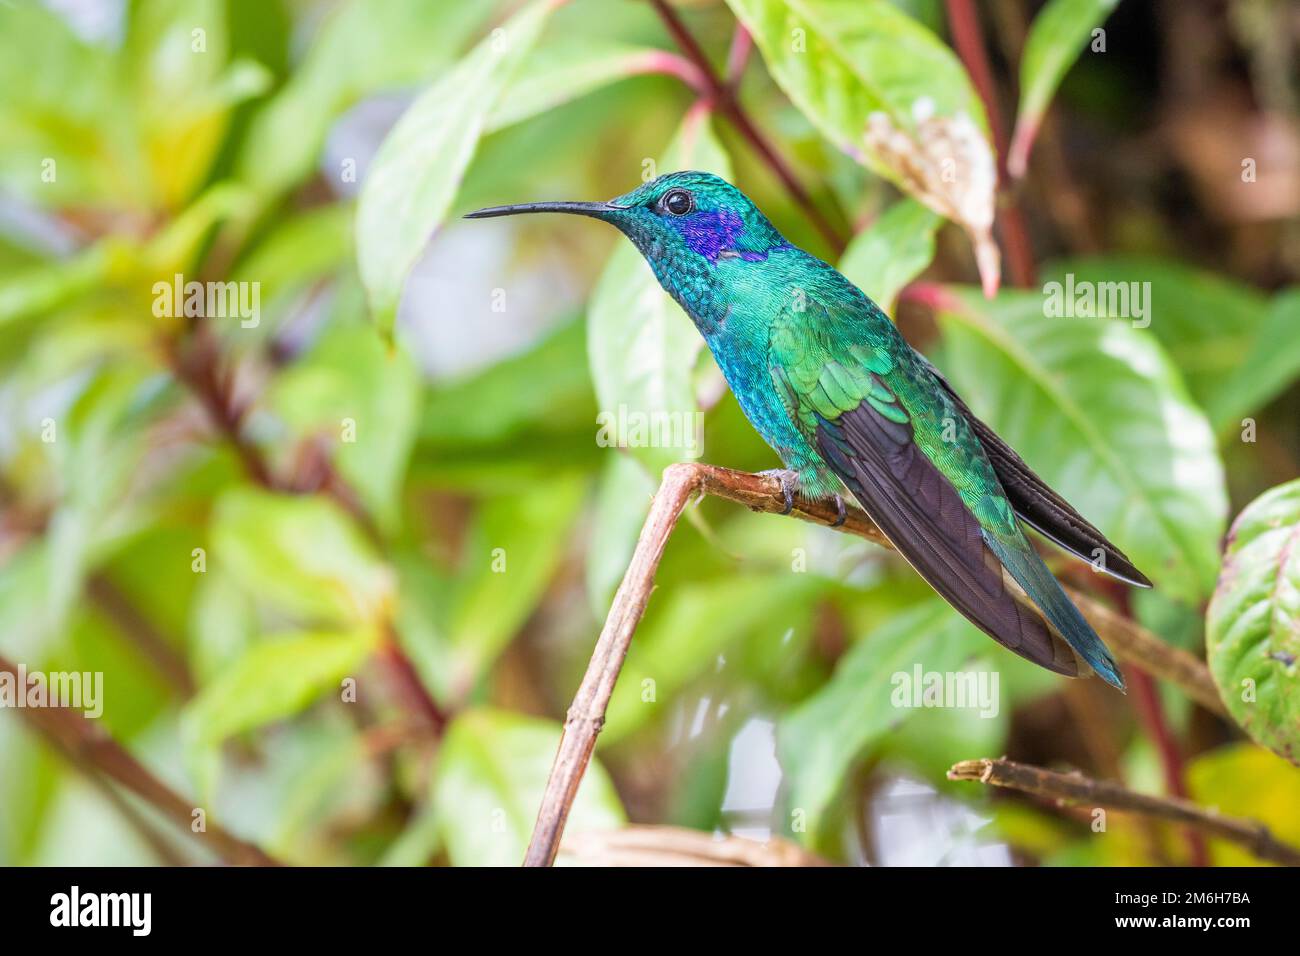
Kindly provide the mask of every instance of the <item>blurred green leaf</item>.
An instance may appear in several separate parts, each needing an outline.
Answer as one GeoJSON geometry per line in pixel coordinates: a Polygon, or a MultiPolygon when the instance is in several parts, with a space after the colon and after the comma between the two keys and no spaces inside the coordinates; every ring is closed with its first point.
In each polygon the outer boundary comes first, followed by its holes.
{"type": "Polygon", "coordinates": [[[615,453],[606,455],[596,494],[596,505],[592,523],[592,534],[586,557],[586,582],[588,598],[594,618],[601,621],[609,608],[610,602],[626,570],[651,503],[656,486],[644,467],[628,455],[615,453]]]}
{"type": "Polygon", "coordinates": [[[1207,613],[1207,654],[1210,668],[1229,712],[1254,740],[1300,766],[1300,596],[1300,479],[1274,488],[1247,506],[1232,525],[1220,577],[1207,613]]]}
{"type": "Polygon", "coordinates": [[[237,164],[239,177],[270,196],[306,178],[313,169],[333,121],[347,109],[367,96],[386,90],[410,86],[445,69],[489,9],[487,4],[441,3],[432,5],[422,0],[385,0],[381,3],[347,0],[328,15],[303,59],[286,84],[256,115],[241,148],[237,164]]]}
{"type": "Polygon", "coordinates": [[[1117,5],[1118,0],[1050,0],[1034,18],[1021,56],[1020,69],[1021,100],[1007,160],[1012,176],[1024,176],[1029,152],[1046,109],[1056,89],[1094,29],[1102,24],[1117,5]]]}
{"type": "Polygon", "coordinates": [[[1216,431],[1221,433],[1241,426],[1243,416],[1259,410],[1300,377],[1300,289],[1292,289],[1281,293],[1273,299],[1252,337],[1252,345],[1232,371],[1226,372],[1226,381],[1208,395],[1206,407],[1216,431]]]}
{"type": "Polygon", "coordinates": [[[893,618],[875,632],[858,641],[840,661],[834,675],[825,687],[783,718],[778,727],[778,755],[789,786],[787,805],[791,812],[800,814],[806,827],[805,841],[816,841],[826,813],[861,754],[919,711],[895,706],[896,674],[911,676],[917,664],[926,672],[957,672],[970,657],[987,649],[987,638],[943,602],[933,598],[922,605],[893,618]]]}
{"type": "Polygon", "coordinates": [[[215,505],[211,528],[212,558],[250,593],[304,620],[336,623],[379,622],[386,616],[393,597],[393,576],[352,521],[334,502],[323,497],[297,497],[248,488],[236,488],[224,493],[215,505]]]}
{"type": "MultiPolygon", "coordinates": [[[[430,389],[421,419],[420,442],[431,450],[449,458],[463,453],[471,445],[513,445],[524,433],[558,434],[580,426],[590,446],[596,430],[595,410],[590,377],[587,370],[585,328],[580,320],[565,324],[524,353],[507,358],[474,375],[455,382],[437,384],[430,389]],[[528,381],[528,388],[519,388],[520,380],[528,381]]],[[[497,448],[504,455],[508,448],[497,448]]]]}
{"type": "Polygon", "coordinates": [[[490,115],[539,35],[553,5],[552,0],[535,0],[481,43],[451,71],[425,91],[403,115],[380,146],[360,194],[357,219],[357,249],[359,266],[377,326],[384,336],[391,336],[405,279],[433,231],[442,223],[490,115]]]}
{"type": "Polygon", "coordinates": [[[999,433],[1041,477],[1127,553],[1141,569],[1169,595],[1194,603],[1210,593],[1218,565],[1218,545],[1227,511],[1223,469],[1207,421],[1189,399],[1177,373],[1154,339],[1128,324],[1106,319],[1046,318],[1041,294],[1004,293],[991,305],[971,294],[960,295],[941,315],[946,345],[944,369],[974,411],[999,433]]]}
{"type": "MultiPolygon", "coordinates": [[[[436,810],[451,863],[460,866],[516,866],[522,861],[562,731],[558,724],[503,711],[476,708],[460,714],[448,728],[438,756],[433,787],[436,810]]],[[[625,815],[610,780],[599,763],[593,760],[583,777],[566,824],[566,833],[619,828],[625,823],[625,815]]]]}
{"type": "Polygon", "coordinates": [[[461,578],[452,597],[454,607],[448,629],[453,658],[445,681],[454,697],[469,688],[517,633],[548,585],[568,543],[574,521],[588,485],[579,477],[563,477],[509,494],[492,498],[480,504],[461,559],[461,578]]]}
{"type": "Polygon", "coordinates": [[[999,254],[991,238],[997,173],[983,106],[958,57],[932,32],[884,0],[726,0],[753,35],[774,80],[815,127],[840,150],[873,169],[934,210],[962,226],[971,237],[986,289],[995,289],[999,254]]]}
{"type": "Polygon", "coordinates": [[[506,493],[520,486],[565,471],[595,469],[603,452],[592,439],[597,430],[595,403],[587,365],[585,325],[580,320],[566,323],[528,351],[502,361],[466,379],[432,385],[422,413],[414,467],[420,479],[441,486],[463,488],[474,494],[506,493]]]}
{"type": "Polygon", "coordinates": [[[514,123],[546,112],[610,83],[645,71],[664,51],[621,43],[582,37],[556,36],[541,44],[530,53],[487,121],[486,132],[493,132],[514,123]]]}
{"type": "Polygon", "coordinates": [[[0,277],[0,325],[47,312],[64,306],[81,296],[98,289],[106,280],[112,269],[115,256],[120,256],[125,252],[110,241],[91,246],[66,259],[49,262],[0,277]]]}
{"type": "Polygon", "coordinates": [[[134,123],[118,63],[108,49],[79,41],[63,18],[39,2],[0,3],[0,86],[6,91],[0,102],[0,179],[10,191],[48,208],[80,203],[121,209],[148,204],[150,181],[139,146],[134,139],[134,123]]]}
{"type": "MultiPolygon", "coordinates": [[[[962,666],[969,673],[996,675],[999,681],[994,706],[987,714],[978,707],[931,707],[918,710],[869,748],[872,755],[918,772],[929,782],[942,789],[950,788],[945,774],[953,764],[974,754],[1004,754],[1011,723],[1012,700],[1002,667],[1018,659],[1006,654],[973,658],[962,666]]],[[[1048,674],[1054,686],[1060,683],[1041,667],[1038,672],[1048,674]]]]}
{"type": "Polygon", "coordinates": [[[386,347],[367,326],[354,325],[329,331],[307,356],[277,378],[268,402],[297,430],[320,433],[331,447],[331,459],[382,529],[394,530],[400,513],[400,491],[418,424],[421,383],[414,361],[404,349],[386,347]]]}
{"type": "Polygon", "coordinates": [[[126,88],[133,102],[139,140],[144,151],[156,203],[171,210],[186,203],[208,174],[228,127],[230,106],[264,92],[271,82],[270,72],[254,61],[230,62],[230,43],[225,5],[217,0],[140,0],[131,4],[122,54],[126,88]]]}
{"type": "MultiPolygon", "coordinates": [[[[1268,306],[1266,298],[1250,286],[1170,260],[1135,257],[1096,257],[1055,263],[1043,273],[1044,289],[1052,282],[1060,282],[1066,300],[1070,288],[1094,292],[1099,316],[1123,322],[1149,322],[1149,328],[1137,328],[1145,334],[1154,334],[1182,374],[1189,390],[1204,410],[1211,410],[1222,403],[1229,407],[1237,406],[1237,398],[1227,387],[1236,377],[1259,334],[1268,306]],[[1119,290],[1119,307],[1129,300],[1128,314],[1109,316],[1103,310],[1106,290],[1119,290]],[[1137,316],[1132,294],[1142,291],[1146,314],[1137,316]]],[[[1217,433],[1233,421],[1215,414],[1211,420],[1217,433]]],[[[1268,347],[1276,348],[1276,336],[1268,347]]]]}
{"type": "Polygon", "coordinates": [[[206,684],[214,680],[245,653],[253,645],[258,629],[256,611],[251,597],[240,588],[231,575],[215,568],[204,573],[193,603],[190,626],[190,661],[199,684],[206,684]]]}
{"type": "Polygon", "coordinates": [[[865,230],[854,237],[841,258],[839,270],[888,314],[892,316],[899,291],[929,265],[934,256],[936,231],[942,223],[941,217],[915,199],[906,198],[893,204],[865,230]]]}
{"type": "MultiPolygon", "coordinates": [[[[617,244],[592,292],[587,319],[589,360],[599,408],[600,439],[618,447],[631,447],[633,455],[655,474],[668,464],[698,455],[701,449],[685,446],[699,439],[694,423],[698,407],[692,375],[704,342],[688,317],[659,284],[640,252],[628,242],[617,244]],[[676,433],[647,441],[636,434],[654,435],[646,426],[655,421],[668,422],[676,433]]],[[[711,131],[707,113],[690,113],[658,165],[659,170],[698,169],[730,179],[730,163],[711,131]]]]}
{"type": "Polygon", "coordinates": [[[598,743],[603,747],[616,744],[671,706],[680,690],[725,655],[732,644],[749,634],[762,631],[784,637],[807,625],[813,598],[825,584],[812,576],[786,572],[778,574],[737,574],[693,585],[677,586],[662,595],[662,603],[640,628],[610,702],[606,723],[598,743]]]}
{"type": "Polygon", "coordinates": [[[348,632],[302,632],[265,638],[226,668],[188,705],[183,718],[187,740],[198,748],[209,748],[232,736],[299,713],[328,690],[341,690],[342,679],[352,676],[376,645],[376,633],[367,629],[348,632]]]}
{"type": "Polygon", "coordinates": [[[342,266],[346,265],[353,250],[353,225],[356,212],[350,203],[333,203],[308,210],[279,224],[240,262],[233,276],[236,281],[260,282],[264,301],[268,302],[318,279],[327,279],[342,266]]]}

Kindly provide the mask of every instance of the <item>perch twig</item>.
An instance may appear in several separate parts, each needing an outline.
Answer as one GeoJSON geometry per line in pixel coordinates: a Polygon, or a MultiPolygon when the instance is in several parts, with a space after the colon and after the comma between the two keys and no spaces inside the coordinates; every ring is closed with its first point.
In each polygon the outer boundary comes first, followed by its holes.
{"type": "MultiPolygon", "coordinates": [[[[654,585],[654,576],[670,535],[687,503],[697,494],[712,495],[744,505],[754,511],[781,514],[785,506],[778,479],[699,463],[678,463],[666,469],[627,570],[618,589],[578,691],[567,714],[563,733],[525,859],[525,866],[548,866],[554,862],[568,814],[594,749],[619,672],[654,585]]],[[[1177,684],[1194,699],[1217,712],[1223,712],[1207,668],[1189,653],[1168,645],[1133,622],[1070,589],[1070,596],[1119,658],[1139,665],[1153,674],[1177,684]]],[[[889,547],[889,541],[860,509],[849,506],[844,523],[837,529],[889,547]]],[[[831,502],[797,502],[791,516],[813,523],[833,527],[838,516],[831,502]]]]}
{"type": "Polygon", "coordinates": [[[1132,791],[1116,783],[1092,779],[1077,773],[1060,773],[1003,759],[975,759],[958,762],[946,773],[949,780],[976,781],[1048,798],[1061,804],[1105,808],[1139,814],[1193,827],[1208,835],[1238,844],[1261,859],[1291,866],[1300,866],[1300,849],[1278,841],[1264,824],[1253,820],[1225,816],[1212,809],[1202,807],[1183,799],[1153,796],[1132,791]]]}

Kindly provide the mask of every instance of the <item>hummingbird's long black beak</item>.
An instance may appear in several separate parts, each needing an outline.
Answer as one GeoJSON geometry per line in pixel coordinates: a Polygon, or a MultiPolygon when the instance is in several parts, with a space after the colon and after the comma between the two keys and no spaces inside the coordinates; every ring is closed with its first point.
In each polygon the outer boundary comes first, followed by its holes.
{"type": "Polygon", "coordinates": [[[487,218],[524,214],[543,213],[563,213],[589,216],[599,218],[607,214],[625,208],[604,202],[586,202],[554,201],[490,207],[465,214],[464,218],[470,219],[487,218]]]}

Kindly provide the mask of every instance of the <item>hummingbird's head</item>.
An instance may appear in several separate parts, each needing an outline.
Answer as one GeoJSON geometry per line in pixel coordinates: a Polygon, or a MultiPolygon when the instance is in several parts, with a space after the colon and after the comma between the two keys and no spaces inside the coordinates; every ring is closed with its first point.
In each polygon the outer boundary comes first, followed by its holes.
{"type": "Polygon", "coordinates": [[[770,222],[740,190],[714,174],[694,171],[668,173],[608,202],[548,202],[488,208],[468,214],[467,218],[482,218],[525,213],[554,212],[584,215],[604,220],[624,231],[664,280],[664,269],[677,269],[699,274],[704,266],[716,267],[720,260],[738,258],[747,261],[763,261],[772,249],[788,245],[770,222]]]}

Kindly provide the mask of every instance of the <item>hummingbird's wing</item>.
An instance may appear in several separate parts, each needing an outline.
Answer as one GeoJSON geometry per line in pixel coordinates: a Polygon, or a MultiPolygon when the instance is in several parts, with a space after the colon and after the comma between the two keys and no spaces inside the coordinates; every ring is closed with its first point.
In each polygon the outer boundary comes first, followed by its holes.
{"type": "Polygon", "coordinates": [[[814,447],[904,557],[932,587],[969,620],[1012,651],[1052,671],[1076,677],[1091,668],[1117,687],[1124,686],[1110,653],[1065,595],[1026,538],[988,459],[963,414],[881,312],[865,298],[834,298],[830,306],[809,294],[804,313],[779,315],[770,326],[769,369],[787,408],[814,447]],[[1014,579],[1038,608],[1020,603],[1010,583],[1014,579]],[[951,440],[939,436],[946,427],[955,429],[951,440]]]}
{"type": "Polygon", "coordinates": [[[1063,498],[1041,479],[993,429],[974,415],[964,401],[947,380],[930,362],[918,354],[970,424],[982,444],[1017,515],[1027,524],[1063,549],[1091,563],[1099,570],[1132,585],[1149,588],[1152,584],[1124,553],[1083,517],[1063,498]]]}

